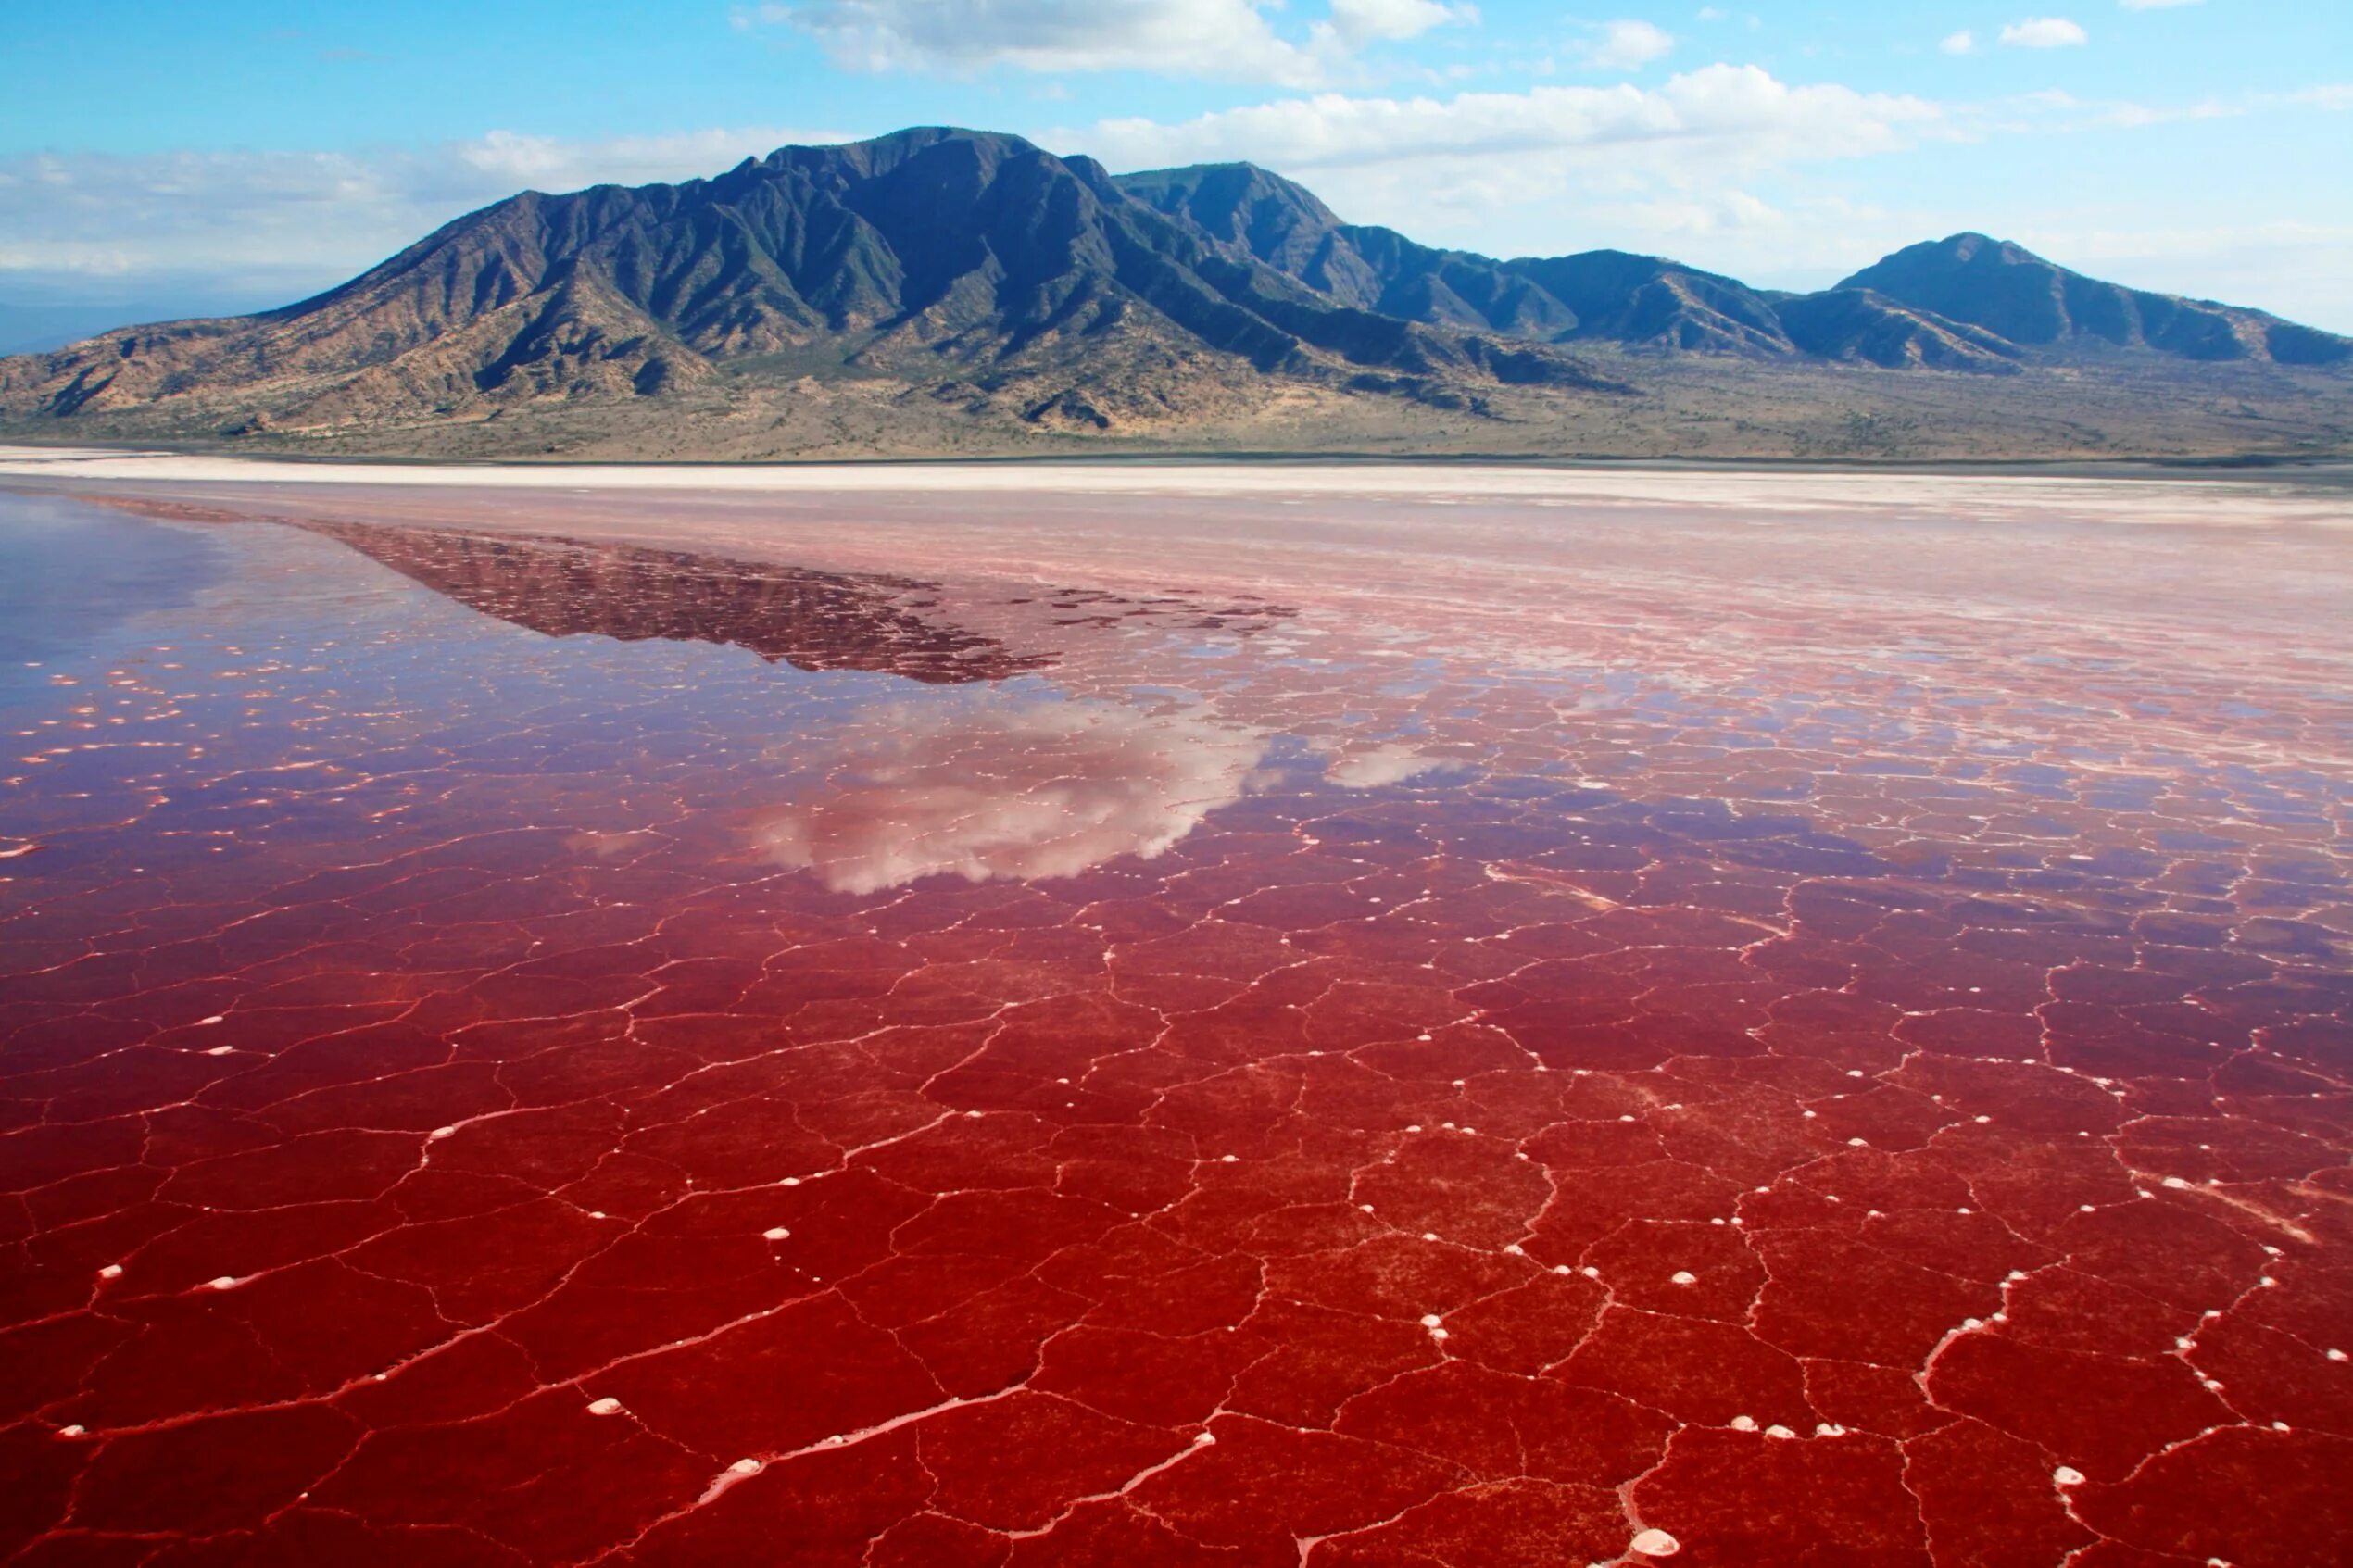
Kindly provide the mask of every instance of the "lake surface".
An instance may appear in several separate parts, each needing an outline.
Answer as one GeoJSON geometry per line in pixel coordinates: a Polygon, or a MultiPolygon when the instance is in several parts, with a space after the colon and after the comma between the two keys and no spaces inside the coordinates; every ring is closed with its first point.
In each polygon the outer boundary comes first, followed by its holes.
{"type": "Polygon", "coordinates": [[[59,468],[0,496],[0,1542],[36,1562],[1559,1564],[2309,1566],[2353,1555],[2353,517],[2265,486],[1278,470],[1027,480],[998,470],[744,488],[502,475],[271,483],[242,473],[59,468]]]}

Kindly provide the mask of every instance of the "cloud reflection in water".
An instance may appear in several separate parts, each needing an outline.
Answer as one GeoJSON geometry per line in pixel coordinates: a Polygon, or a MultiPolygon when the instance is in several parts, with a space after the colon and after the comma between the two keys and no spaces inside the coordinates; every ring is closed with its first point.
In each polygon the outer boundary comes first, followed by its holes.
{"type": "Polygon", "coordinates": [[[941,705],[907,703],[871,709],[850,737],[817,761],[804,797],[758,821],[754,832],[762,850],[785,866],[811,871],[834,891],[867,894],[945,872],[975,881],[1065,877],[1126,853],[1151,859],[1183,838],[1213,810],[1241,797],[1266,751],[1266,735],[1184,715],[1150,715],[1106,702],[993,699],[941,705]]]}

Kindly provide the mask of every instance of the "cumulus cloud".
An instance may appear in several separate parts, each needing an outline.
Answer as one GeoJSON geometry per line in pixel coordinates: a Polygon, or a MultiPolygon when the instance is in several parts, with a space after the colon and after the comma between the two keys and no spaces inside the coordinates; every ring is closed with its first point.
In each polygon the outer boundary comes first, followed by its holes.
{"type": "Polygon", "coordinates": [[[756,842],[778,864],[812,872],[831,890],[864,895],[941,873],[979,881],[1065,877],[1125,854],[1152,859],[1186,836],[1213,810],[1240,797],[1265,751],[1264,735],[1192,718],[1151,715],[1102,702],[984,699],[881,709],[822,760],[823,779],[754,825],[756,842]]]}
{"type": "Polygon", "coordinates": [[[1439,26],[1453,22],[1476,20],[1478,12],[1472,6],[1442,4],[1436,0],[1332,0],[1330,27],[1340,42],[1351,47],[1359,47],[1377,40],[1403,40],[1416,37],[1439,26]]]}
{"type": "Polygon", "coordinates": [[[44,152],[0,159],[0,278],[14,291],[20,282],[81,283],[108,276],[203,277],[213,287],[294,295],[341,281],[458,215],[530,186],[560,192],[598,182],[637,183],[713,174],[740,159],[787,143],[842,140],[838,132],[776,127],[751,127],[572,142],[500,131],[469,141],[366,152],[179,152],[135,156],[44,152]]]}
{"type": "Polygon", "coordinates": [[[1974,36],[1969,31],[1964,30],[1950,34],[1942,40],[1938,46],[1941,52],[1954,56],[1967,55],[1972,53],[1976,47],[1974,36]]]}
{"type": "Polygon", "coordinates": [[[1474,7],[1443,0],[1330,0],[1328,14],[1295,37],[1277,32],[1267,13],[1281,9],[1279,0],[809,0],[798,5],[771,4],[736,14],[738,26],[782,21],[818,39],[838,64],[856,69],[971,73],[1000,66],[1042,73],[1132,70],[1301,87],[1324,83],[1340,63],[1372,43],[1413,38],[1443,23],[1476,19],[1474,7]]]}
{"type": "Polygon", "coordinates": [[[1174,124],[1139,119],[1104,121],[1082,138],[1116,168],[1246,158],[1295,174],[1368,169],[1404,170],[1424,182],[1424,200],[1431,197],[1430,165],[1449,165],[1455,195],[1502,180],[1520,188],[1556,182],[1566,167],[1580,164],[1625,172],[1632,159],[1657,170],[1717,171],[1850,157],[1904,146],[1943,117],[1937,106],[1909,95],[1862,93],[1839,85],[1791,86],[1758,67],[1717,64],[1674,77],[1657,88],[1540,86],[1519,93],[1470,93],[1448,98],[1316,94],[1217,111],[1174,124]]]}
{"type": "Polygon", "coordinates": [[[2040,49],[2081,45],[2088,43],[2088,35],[2083,28],[2072,20],[2059,18],[2035,18],[2003,26],[1997,39],[2005,45],[2040,49]]]}
{"type": "Polygon", "coordinates": [[[1621,19],[1594,24],[1589,31],[1590,36],[1579,48],[1580,61],[1592,69],[1609,70],[1632,70],[1670,53],[1675,44],[1672,35],[1645,20],[1621,19]]]}

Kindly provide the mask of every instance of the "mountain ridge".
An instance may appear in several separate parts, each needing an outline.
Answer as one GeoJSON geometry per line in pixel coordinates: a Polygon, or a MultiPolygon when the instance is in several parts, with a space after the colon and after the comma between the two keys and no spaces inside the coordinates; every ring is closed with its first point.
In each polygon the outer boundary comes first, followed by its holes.
{"type": "Polygon", "coordinates": [[[1503,259],[1422,245],[1390,228],[1347,223],[1303,185],[1247,163],[1125,173],[1003,133],[921,126],[858,144],[784,147],[703,180],[518,194],[460,217],[337,287],[270,312],[128,328],[48,352],[0,359],[0,431],[63,439],[65,429],[154,439],[423,443],[439,427],[486,449],[529,445],[515,426],[623,425],[673,445],[711,445],[709,420],[770,419],[783,452],[854,447],[869,428],[916,450],[1053,437],[1163,439],[1289,421],[1308,446],[1348,426],[1440,436],[1484,420],[1555,449],[1637,428],[1663,443],[1674,386],[1734,378],[1745,397],[1805,404],[1817,426],[1855,430],[1889,418],[1885,405],[1978,397],[1957,390],[1901,394],[1856,375],[2156,378],[2174,401],[2226,372],[2269,397],[2271,379],[2321,376],[2326,419],[2303,420],[2296,441],[2341,441],[2334,387],[2353,342],[2256,311],[2106,284],[1979,233],[1906,246],[1818,294],[1779,295],[1666,258],[1612,250],[1503,259]]]}

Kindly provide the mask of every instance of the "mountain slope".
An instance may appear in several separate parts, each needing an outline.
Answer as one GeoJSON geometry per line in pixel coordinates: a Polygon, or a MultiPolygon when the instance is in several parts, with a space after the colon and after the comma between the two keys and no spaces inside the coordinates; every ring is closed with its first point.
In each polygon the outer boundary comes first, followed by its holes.
{"type": "Polygon", "coordinates": [[[1860,289],[1992,332],[2019,345],[2047,350],[2144,350],[2201,361],[2254,359],[2304,365],[2340,364],[2353,358],[2353,341],[2285,321],[2266,313],[2133,289],[2084,277],[2011,244],[1971,232],[1901,249],[1840,282],[1838,290],[1860,289]]]}
{"type": "Polygon", "coordinates": [[[1151,416],[1270,376],[1340,382],[1367,370],[1410,378],[1607,389],[1607,381],[1570,357],[1380,315],[1336,301],[1123,195],[1091,159],[1060,159],[1013,136],[922,129],[842,147],[789,147],[711,180],[552,196],[530,192],[459,220],[337,290],[260,317],[147,327],[0,365],[0,411],[70,416],[184,401],[252,403],[264,421],[298,425],[447,414],[536,399],[651,395],[700,383],[736,363],[828,345],[839,359],[989,402],[1009,390],[1026,416],[1093,423],[1151,416]]]}
{"type": "Polygon", "coordinates": [[[1894,302],[1867,288],[1845,288],[1787,297],[1776,306],[1779,323],[1798,350],[1820,358],[1873,364],[1884,368],[1925,367],[2001,373],[2018,373],[2025,351],[1994,332],[1894,302]]]}
{"type": "Polygon", "coordinates": [[[1579,337],[1602,338],[1650,348],[1785,354],[1794,349],[1768,299],[1735,280],[1693,270],[1663,258],[1611,250],[1600,250],[1556,257],[1525,257],[1506,264],[1514,272],[1535,281],[1579,316],[1579,337]]]}
{"type": "Polygon", "coordinates": [[[1158,211],[1189,220],[1232,254],[1249,256],[1353,306],[1414,320],[1556,343],[1585,338],[1641,347],[1788,354],[1794,351],[1765,299],[1736,281],[1690,270],[1668,260],[1613,251],[1502,261],[1474,253],[1424,246],[1388,228],[1343,223],[1304,187],[1247,163],[1154,170],[1114,177],[1118,188],[1158,211]]]}

